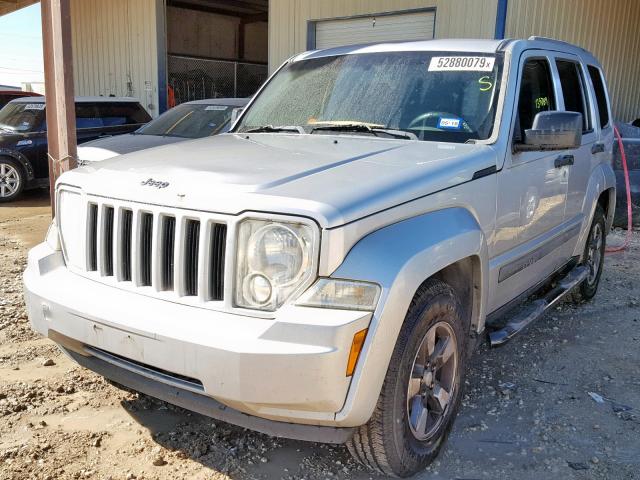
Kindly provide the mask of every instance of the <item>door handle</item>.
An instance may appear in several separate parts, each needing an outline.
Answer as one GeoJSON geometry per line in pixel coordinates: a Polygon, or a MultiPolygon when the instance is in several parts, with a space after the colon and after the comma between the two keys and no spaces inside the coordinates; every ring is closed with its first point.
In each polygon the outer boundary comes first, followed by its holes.
{"type": "Polygon", "coordinates": [[[598,143],[594,143],[591,148],[591,153],[594,154],[601,153],[605,151],[605,148],[603,143],[597,142],[598,143]]]}
{"type": "Polygon", "coordinates": [[[554,163],[554,167],[557,168],[561,168],[565,166],[569,166],[574,164],[574,156],[572,155],[560,155],[555,159],[554,163]]]}

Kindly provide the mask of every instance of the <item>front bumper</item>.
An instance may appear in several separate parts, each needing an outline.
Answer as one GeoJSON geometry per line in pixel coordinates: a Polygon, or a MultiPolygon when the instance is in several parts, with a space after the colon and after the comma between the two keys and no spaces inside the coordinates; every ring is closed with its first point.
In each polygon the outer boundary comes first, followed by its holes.
{"type": "MultiPolygon", "coordinates": [[[[142,365],[152,373],[143,377],[156,385],[150,394],[172,402],[170,392],[176,388],[207,398],[248,415],[279,422],[329,426],[349,426],[349,417],[336,420],[336,413],[343,408],[351,380],[345,373],[349,352],[354,334],[370,325],[371,313],[290,306],[282,307],[273,320],[269,320],[187,306],[130,292],[82,277],[67,270],[60,252],[52,250],[47,244],[40,244],[29,253],[28,265],[24,275],[25,297],[31,324],[36,331],[55,340],[65,338],[76,344],[79,351],[89,352],[87,367],[98,370],[95,366],[101,362],[136,373],[131,365],[142,365]],[[111,353],[116,360],[110,362],[108,357],[95,352],[111,353]],[[170,397],[159,395],[164,390],[170,397]]],[[[242,424],[261,431],[266,430],[242,424]]]]}

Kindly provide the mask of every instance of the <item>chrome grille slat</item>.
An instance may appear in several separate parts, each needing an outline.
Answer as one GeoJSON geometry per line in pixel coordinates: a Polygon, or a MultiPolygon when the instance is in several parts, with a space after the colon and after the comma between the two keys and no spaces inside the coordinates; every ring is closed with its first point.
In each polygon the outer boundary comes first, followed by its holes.
{"type": "Polygon", "coordinates": [[[225,262],[227,243],[227,224],[219,215],[171,208],[133,204],[93,197],[87,203],[86,224],[86,264],[83,268],[87,273],[105,283],[118,284],[128,290],[144,289],[145,294],[193,305],[224,301],[225,279],[225,262]]]}
{"type": "Polygon", "coordinates": [[[101,235],[102,239],[100,245],[102,264],[101,271],[104,276],[114,276],[113,260],[114,220],[114,208],[110,206],[105,206],[102,213],[102,218],[101,225],[103,225],[101,235]]]}
{"type": "Polygon", "coordinates": [[[153,214],[146,212],[142,212],[140,220],[139,245],[140,245],[138,259],[139,257],[140,286],[150,286],[152,281],[152,262],[153,222],[153,214]]]}
{"type": "Polygon", "coordinates": [[[224,289],[224,271],[226,243],[226,225],[220,224],[213,224],[209,242],[210,250],[209,259],[210,257],[209,265],[208,300],[222,300],[224,289]]]}
{"type": "Polygon", "coordinates": [[[187,218],[185,228],[185,235],[184,276],[185,284],[184,295],[189,296],[194,296],[198,294],[198,276],[200,244],[200,221],[187,218]]]}
{"type": "Polygon", "coordinates": [[[121,212],[122,217],[120,241],[121,245],[121,262],[122,274],[121,281],[132,281],[132,248],[133,212],[128,209],[123,209],[121,212]]]}
{"type": "Polygon", "coordinates": [[[162,219],[162,229],[160,269],[160,290],[165,291],[174,290],[174,269],[175,247],[175,230],[176,222],[175,217],[163,216],[162,219]]]}
{"type": "Polygon", "coordinates": [[[87,250],[88,262],[87,269],[90,271],[98,271],[98,224],[99,226],[98,217],[98,204],[90,203],[88,207],[87,232],[87,250]]]}

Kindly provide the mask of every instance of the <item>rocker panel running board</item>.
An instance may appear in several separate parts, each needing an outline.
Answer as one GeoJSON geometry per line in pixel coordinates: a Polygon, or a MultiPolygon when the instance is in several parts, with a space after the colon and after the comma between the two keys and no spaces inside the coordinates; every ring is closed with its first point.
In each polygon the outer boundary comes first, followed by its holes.
{"type": "Polygon", "coordinates": [[[534,321],[543,315],[547,310],[558,302],[563,297],[587,278],[589,271],[588,267],[582,266],[578,266],[573,269],[563,278],[558,283],[555,287],[542,297],[533,301],[520,313],[515,316],[502,328],[494,331],[489,334],[489,339],[491,347],[495,347],[503,345],[534,321]]]}

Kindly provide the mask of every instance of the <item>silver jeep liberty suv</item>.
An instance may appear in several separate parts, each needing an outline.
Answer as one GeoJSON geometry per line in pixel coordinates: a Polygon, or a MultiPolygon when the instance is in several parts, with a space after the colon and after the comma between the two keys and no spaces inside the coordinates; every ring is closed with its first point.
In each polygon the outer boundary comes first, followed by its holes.
{"type": "Polygon", "coordinates": [[[124,386],[237,425],[284,437],[346,444],[357,460],[385,474],[405,477],[421,470],[437,455],[461,403],[463,377],[472,348],[486,331],[493,346],[506,342],[570,291],[586,301],[595,295],[602,270],[605,239],[614,212],[615,178],[611,166],[613,132],[609,101],[600,63],[579,47],[548,39],[522,40],[445,40],[353,46],[303,53],[288,60],[261,89],[228,134],[128,154],[64,174],[57,184],[57,216],[44,242],[31,251],[23,282],[32,327],[56,342],[79,363],[124,386]]]}

